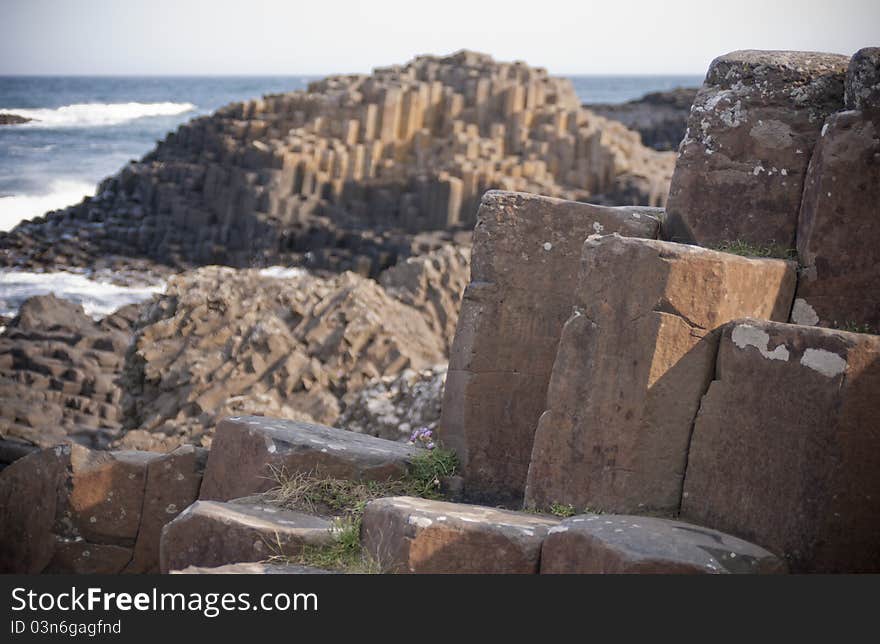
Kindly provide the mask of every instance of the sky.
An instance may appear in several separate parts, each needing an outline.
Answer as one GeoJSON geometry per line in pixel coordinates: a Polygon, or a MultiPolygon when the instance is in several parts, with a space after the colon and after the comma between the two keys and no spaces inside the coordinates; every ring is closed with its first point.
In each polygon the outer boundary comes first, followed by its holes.
{"type": "Polygon", "coordinates": [[[522,60],[560,74],[703,74],[713,57],[737,49],[798,49],[850,54],[862,46],[880,45],[880,0],[739,0],[723,2],[686,0],[533,0],[524,3],[517,0],[374,0],[367,2],[335,0],[0,0],[0,74],[156,75],[247,74],[265,75],[367,72],[377,66],[406,62],[420,53],[447,54],[463,48],[489,53],[499,60],[522,60]]]}

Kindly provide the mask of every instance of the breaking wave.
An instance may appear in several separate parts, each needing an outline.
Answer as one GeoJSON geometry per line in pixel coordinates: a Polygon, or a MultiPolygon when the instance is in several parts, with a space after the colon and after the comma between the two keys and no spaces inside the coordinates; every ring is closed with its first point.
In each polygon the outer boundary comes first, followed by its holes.
{"type": "Polygon", "coordinates": [[[23,220],[43,215],[47,212],[76,204],[86,196],[94,195],[95,185],[81,181],[64,179],[50,181],[48,192],[44,194],[27,194],[0,196],[0,231],[8,231],[23,220]]]}
{"type": "Polygon", "coordinates": [[[3,127],[33,127],[50,128],[73,127],[92,127],[116,125],[144,117],[171,116],[195,110],[195,105],[191,103],[176,103],[172,102],[146,103],[129,102],[131,103],[91,103],[73,104],[51,109],[43,108],[22,109],[18,108],[0,108],[0,113],[9,113],[34,120],[21,125],[3,127]]]}

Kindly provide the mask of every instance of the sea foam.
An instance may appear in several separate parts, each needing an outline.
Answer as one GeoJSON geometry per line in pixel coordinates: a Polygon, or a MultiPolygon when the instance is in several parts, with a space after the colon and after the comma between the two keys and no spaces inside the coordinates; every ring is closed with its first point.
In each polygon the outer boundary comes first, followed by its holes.
{"type": "Polygon", "coordinates": [[[50,182],[46,194],[27,194],[4,196],[0,196],[0,231],[6,231],[11,229],[21,221],[42,215],[49,211],[66,207],[77,203],[87,196],[94,195],[95,186],[80,180],[68,179],[58,179],[50,182]]]}
{"type": "Polygon", "coordinates": [[[90,279],[85,275],[66,272],[40,273],[12,271],[2,271],[0,275],[0,315],[10,317],[15,316],[20,306],[27,298],[37,295],[53,294],[57,297],[78,303],[83,306],[85,313],[97,320],[126,305],[147,300],[155,294],[164,292],[165,284],[131,287],[125,287],[90,279]]]}
{"type": "Polygon", "coordinates": [[[116,125],[144,117],[170,116],[185,113],[195,109],[195,105],[191,103],[162,102],[158,103],[146,103],[131,102],[127,103],[87,103],[67,105],[53,109],[45,108],[0,108],[0,113],[10,113],[34,120],[24,124],[3,127],[25,127],[48,128],[79,127],[95,127],[116,125]]]}

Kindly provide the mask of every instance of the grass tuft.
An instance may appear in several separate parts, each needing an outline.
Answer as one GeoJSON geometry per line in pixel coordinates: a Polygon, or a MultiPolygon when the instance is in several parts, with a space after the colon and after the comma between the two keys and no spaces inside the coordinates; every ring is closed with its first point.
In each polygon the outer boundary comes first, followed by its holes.
{"type": "Polygon", "coordinates": [[[780,245],[772,244],[756,244],[741,240],[734,240],[730,241],[725,241],[712,247],[712,249],[719,251],[746,257],[769,258],[796,260],[797,256],[797,250],[780,245]]]}

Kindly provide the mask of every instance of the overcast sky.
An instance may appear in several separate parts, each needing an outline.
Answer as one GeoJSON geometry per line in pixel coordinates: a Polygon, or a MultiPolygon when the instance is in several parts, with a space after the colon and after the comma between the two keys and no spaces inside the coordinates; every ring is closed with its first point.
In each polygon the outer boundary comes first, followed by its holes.
{"type": "Polygon", "coordinates": [[[524,60],[559,74],[703,74],[712,57],[736,49],[799,49],[850,53],[863,46],[880,45],[880,0],[737,0],[722,2],[682,0],[561,0],[435,0],[374,0],[370,2],[331,0],[0,0],[0,74],[324,74],[334,72],[367,72],[376,66],[404,62],[421,53],[445,54],[463,48],[487,52],[501,60],[524,60]]]}

